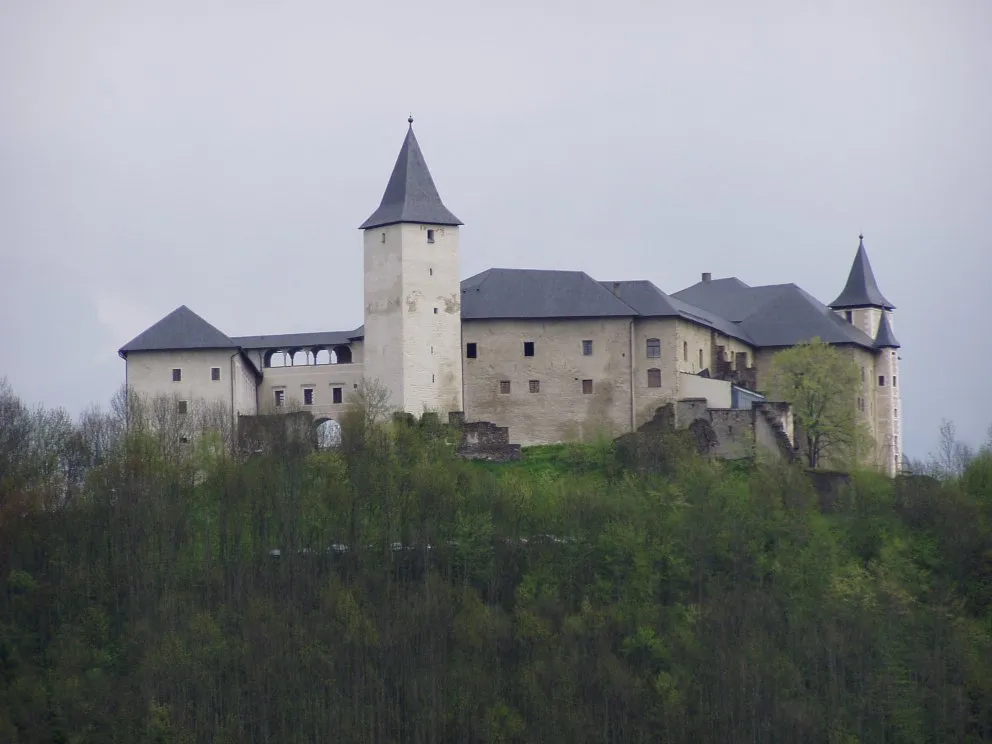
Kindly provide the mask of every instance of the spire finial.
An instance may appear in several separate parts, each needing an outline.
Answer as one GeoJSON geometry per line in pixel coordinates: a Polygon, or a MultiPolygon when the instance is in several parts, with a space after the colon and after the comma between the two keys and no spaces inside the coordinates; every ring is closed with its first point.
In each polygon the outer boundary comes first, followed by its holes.
{"type": "Polygon", "coordinates": [[[863,243],[863,233],[859,233],[859,243],[863,243]]]}
{"type": "Polygon", "coordinates": [[[408,117],[407,121],[411,128],[414,120],[412,113],[408,116],[408,117]]]}

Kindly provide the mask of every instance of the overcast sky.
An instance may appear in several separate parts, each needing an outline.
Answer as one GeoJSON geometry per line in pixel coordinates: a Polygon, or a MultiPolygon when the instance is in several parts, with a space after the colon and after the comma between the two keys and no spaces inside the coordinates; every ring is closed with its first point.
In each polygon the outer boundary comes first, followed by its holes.
{"type": "Polygon", "coordinates": [[[862,231],[881,290],[897,306],[894,327],[901,344],[905,451],[914,458],[933,450],[941,418],[953,419],[962,438],[977,446],[992,421],[989,270],[992,221],[992,3],[984,0],[634,2],[421,0],[377,2],[157,0],[0,1],[0,370],[24,399],[79,411],[93,402],[105,405],[125,374],[116,349],[182,303],[230,335],[351,329],[362,323],[362,243],[357,227],[377,206],[412,112],[419,140],[446,205],[462,220],[462,276],[493,267],[582,269],[600,280],[647,278],[669,293],[693,284],[704,270],[755,284],[795,282],[826,303],[841,292],[862,231]]]}

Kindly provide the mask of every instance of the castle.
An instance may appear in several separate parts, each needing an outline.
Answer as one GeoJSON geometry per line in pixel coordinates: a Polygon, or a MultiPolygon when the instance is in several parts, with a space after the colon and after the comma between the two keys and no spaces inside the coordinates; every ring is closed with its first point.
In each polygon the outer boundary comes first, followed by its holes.
{"type": "Polygon", "coordinates": [[[892,328],[893,305],[880,293],[862,239],[843,291],[828,307],[794,284],[750,286],[736,278],[714,279],[706,272],[699,282],[669,296],[648,280],[598,281],[579,271],[493,268],[461,281],[459,270],[459,220],[442,202],[413,131],[412,119],[378,208],[361,224],[364,246],[364,326],[351,330],[231,338],[183,305],[123,346],[118,353],[125,359],[127,388],[145,396],[174,396],[181,413],[199,401],[224,404],[235,417],[300,406],[318,420],[339,418],[362,379],[376,380],[388,390],[391,407],[418,415],[428,410],[507,428],[511,440],[528,445],[631,432],[647,423],[666,402],[684,416],[708,415],[732,433],[735,422],[750,422],[752,438],[763,439],[756,426],[792,431],[784,414],[752,415],[765,405],[759,392],[774,352],[815,337],[850,350],[862,373],[856,409],[875,437],[878,466],[893,475],[901,463],[897,343],[892,328]]]}

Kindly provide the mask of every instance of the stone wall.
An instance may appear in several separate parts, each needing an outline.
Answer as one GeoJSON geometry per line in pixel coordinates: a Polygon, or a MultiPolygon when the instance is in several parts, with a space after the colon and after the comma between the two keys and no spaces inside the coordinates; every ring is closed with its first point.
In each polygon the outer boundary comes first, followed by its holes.
{"type": "Polygon", "coordinates": [[[502,427],[489,422],[465,422],[463,412],[451,412],[449,416],[449,423],[458,427],[461,437],[457,452],[461,458],[503,462],[522,459],[522,449],[520,445],[510,443],[508,427],[502,427]]]}

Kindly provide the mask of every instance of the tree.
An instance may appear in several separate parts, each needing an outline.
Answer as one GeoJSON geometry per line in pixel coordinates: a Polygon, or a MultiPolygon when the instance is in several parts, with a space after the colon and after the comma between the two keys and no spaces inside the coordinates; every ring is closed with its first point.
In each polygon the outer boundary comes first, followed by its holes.
{"type": "Polygon", "coordinates": [[[772,397],[791,403],[797,425],[804,440],[804,452],[809,468],[818,467],[826,458],[836,460],[858,454],[858,446],[865,434],[863,425],[859,423],[856,402],[859,379],[859,370],[852,357],[839,349],[815,338],[777,353],[773,358],[769,372],[769,391],[772,397]]]}

